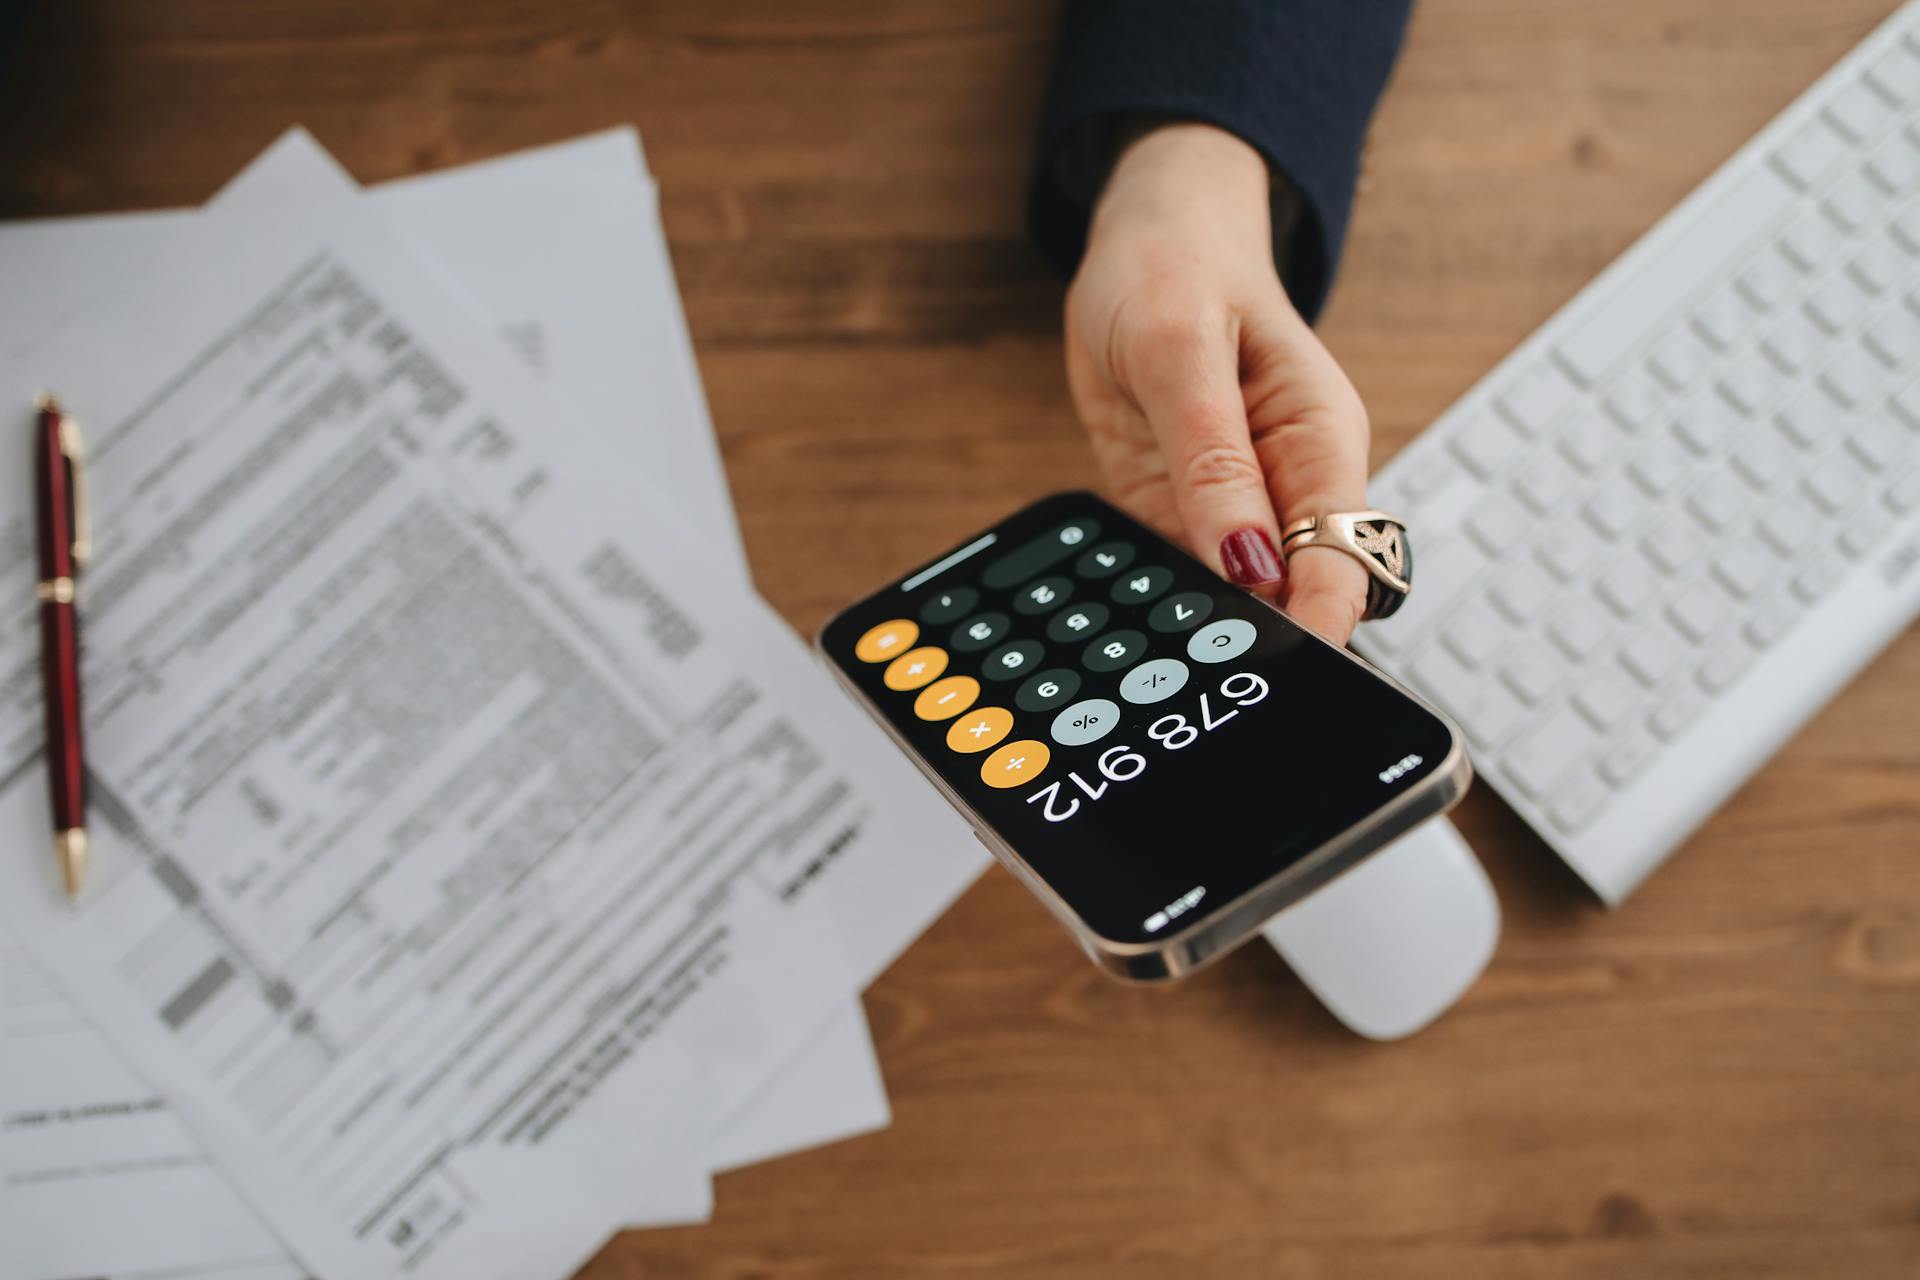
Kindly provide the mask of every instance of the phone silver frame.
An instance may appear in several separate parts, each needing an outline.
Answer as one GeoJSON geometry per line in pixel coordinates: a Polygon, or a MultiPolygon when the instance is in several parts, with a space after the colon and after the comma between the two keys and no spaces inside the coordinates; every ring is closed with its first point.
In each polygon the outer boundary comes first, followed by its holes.
{"type": "Polygon", "coordinates": [[[1391,686],[1440,720],[1451,736],[1448,753],[1434,772],[1272,877],[1166,937],[1150,943],[1126,943],[1107,938],[1093,930],[962,795],[957,792],[897,730],[886,715],[853,681],[825,649],[824,634],[840,616],[863,603],[865,599],[829,618],[813,636],[813,649],[835,678],[970,825],[976,838],[1051,911],[1099,968],[1119,980],[1145,984],[1171,982],[1198,970],[1252,938],[1267,921],[1422,822],[1445,813],[1464,795],[1472,781],[1472,769],[1459,728],[1444,713],[1355,654],[1288,620],[1289,625],[1391,686]]]}

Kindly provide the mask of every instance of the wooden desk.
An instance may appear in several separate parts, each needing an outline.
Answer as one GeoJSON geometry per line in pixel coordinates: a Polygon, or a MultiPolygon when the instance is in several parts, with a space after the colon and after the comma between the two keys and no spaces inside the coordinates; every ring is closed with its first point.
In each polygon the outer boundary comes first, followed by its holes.
{"type": "MultiPolygon", "coordinates": [[[[1700,1276],[1915,1276],[1920,1257],[1920,639],[1909,633],[1618,913],[1606,913],[1489,792],[1470,796],[1458,821],[1497,879],[1508,921],[1492,970],[1454,1013],[1411,1043],[1376,1047],[1343,1033],[1266,947],[1254,946],[1174,992],[1130,991],[1103,980],[1007,875],[991,873],[874,987],[867,1000],[897,1115],[888,1132],[722,1179],[710,1227],[623,1236],[586,1271],[593,1280],[648,1276],[1700,1276]]],[[[457,162],[630,120],[643,129],[760,586],[797,627],[1027,497],[1093,479],[1059,373],[1058,292],[1021,241],[1028,144],[1050,51],[1052,8],[1013,0],[699,4],[99,0],[47,0],[30,65],[11,74],[0,114],[0,213],[17,216],[199,201],[289,123],[304,122],[366,181],[457,162]]],[[[1324,332],[1373,407],[1379,458],[1394,451],[1893,7],[1888,0],[1425,0],[1379,120],[1343,278],[1324,332]]]]}

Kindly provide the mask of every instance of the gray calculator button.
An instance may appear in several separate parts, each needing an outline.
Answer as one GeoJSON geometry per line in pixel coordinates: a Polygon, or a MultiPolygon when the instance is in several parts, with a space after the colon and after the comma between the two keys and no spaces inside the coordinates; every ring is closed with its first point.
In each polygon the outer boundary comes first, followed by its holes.
{"type": "Polygon", "coordinates": [[[951,635],[949,643],[952,649],[963,652],[975,652],[986,648],[1004,638],[1010,626],[1010,620],[1006,614],[997,612],[987,612],[963,622],[951,635]]]}
{"type": "Polygon", "coordinates": [[[1109,577],[1129,566],[1135,558],[1135,547],[1123,542],[1108,542],[1095,547],[1081,556],[1075,563],[1075,572],[1083,578],[1098,579],[1109,577]]]}
{"type": "Polygon", "coordinates": [[[1164,657],[1144,662],[1127,672],[1120,682],[1120,693],[1125,700],[1136,705],[1147,705],[1159,702],[1177,693],[1187,682],[1189,671],[1187,664],[1176,658],[1164,657]]]}
{"type": "Polygon", "coordinates": [[[1098,533],[1099,525],[1095,520],[1082,518],[1065,522],[987,566],[981,580],[988,588],[1001,589],[1010,587],[1078,552],[1098,533]]]}
{"type": "Polygon", "coordinates": [[[1094,698],[1077,702],[1059,713],[1052,722],[1050,733],[1055,742],[1064,746],[1080,746],[1096,741],[1115,729],[1120,719],[1120,707],[1109,699],[1094,698]]]}
{"type": "Polygon", "coordinates": [[[1098,638],[1086,647],[1082,657],[1083,665],[1094,672],[1112,672],[1131,665],[1145,653],[1146,637],[1138,631],[1122,630],[1108,633],[1098,638]]]}
{"type": "Polygon", "coordinates": [[[977,604],[979,596],[977,591],[969,587],[955,587],[933,594],[923,606],[920,615],[922,622],[937,625],[952,622],[966,615],[977,604]]]}
{"type": "Polygon", "coordinates": [[[1063,705],[1077,694],[1082,682],[1079,673],[1067,668],[1053,668],[1029,677],[1016,692],[1014,700],[1017,707],[1031,713],[1050,711],[1063,705]]]}
{"type": "Polygon", "coordinates": [[[1173,581],[1172,570],[1157,566],[1126,571],[1115,584],[1111,592],[1111,597],[1116,603],[1127,604],[1143,603],[1154,599],[1166,591],[1173,581]]]}
{"type": "Polygon", "coordinates": [[[1149,627],[1163,633],[1175,633],[1188,630],[1205,621],[1212,611],[1213,601],[1209,595],[1199,592],[1183,592],[1168,598],[1155,605],[1148,617],[1149,627]]]}
{"type": "Polygon", "coordinates": [[[1061,576],[1041,578],[1024,586],[1013,596],[1013,607],[1016,613],[1029,616],[1044,614],[1062,605],[1072,593],[1073,585],[1071,579],[1061,576]]]}
{"type": "Polygon", "coordinates": [[[1047,637],[1057,643],[1068,643],[1098,635],[1107,623],[1111,611],[1106,605],[1090,602],[1071,606],[1056,614],[1047,625],[1047,637]]]}
{"type": "Polygon", "coordinates": [[[1031,640],[1019,640],[1004,645],[989,655],[982,664],[982,677],[988,680],[1008,680],[1023,676],[1037,669],[1044,648],[1039,642],[1031,640]]]}
{"type": "Polygon", "coordinates": [[[1188,643],[1187,650],[1190,658],[1197,662],[1211,664],[1227,662],[1245,653],[1257,636],[1256,628],[1251,622],[1237,618],[1226,618],[1205,625],[1193,634],[1188,643]]]}

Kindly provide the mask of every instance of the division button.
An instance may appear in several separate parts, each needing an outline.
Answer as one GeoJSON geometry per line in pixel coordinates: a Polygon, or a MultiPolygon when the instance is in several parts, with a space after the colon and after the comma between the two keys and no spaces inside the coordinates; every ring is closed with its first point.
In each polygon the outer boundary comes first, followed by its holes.
{"type": "Polygon", "coordinates": [[[920,617],[923,622],[935,625],[950,623],[964,616],[975,607],[979,598],[978,591],[969,587],[953,587],[933,594],[922,607],[920,617]]]}
{"type": "Polygon", "coordinates": [[[999,744],[1012,729],[1013,715],[1002,707],[986,707],[969,711],[954,721],[946,736],[947,745],[956,752],[972,754],[988,750],[999,744]]]}
{"type": "Polygon", "coordinates": [[[1186,631],[1205,621],[1213,609],[1213,598],[1202,592],[1183,592],[1170,597],[1154,606],[1148,617],[1148,625],[1157,632],[1170,633],[1186,631]]]}
{"type": "Polygon", "coordinates": [[[967,675],[957,675],[944,678],[924,688],[914,702],[914,712],[921,720],[936,721],[948,719],[964,712],[977,700],[980,690],[978,681],[967,675]]]}
{"type": "Polygon", "coordinates": [[[1017,787],[1038,778],[1045,770],[1050,759],[1050,751],[1045,743],[1035,740],[1021,740],[998,747],[983,763],[981,773],[982,781],[988,786],[1000,789],[1017,787]]]}
{"type": "Polygon", "coordinates": [[[1120,721],[1120,707],[1110,699],[1093,698],[1078,702],[1060,712],[1052,722],[1050,734],[1054,741],[1063,746],[1079,746],[1095,742],[1113,730],[1120,721]]]}
{"type": "Polygon", "coordinates": [[[1111,592],[1111,597],[1116,603],[1127,604],[1145,603],[1157,597],[1167,590],[1174,578],[1170,569],[1158,566],[1134,570],[1130,570],[1116,582],[1111,592]]]}
{"type": "Polygon", "coordinates": [[[1124,569],[1133,562],[1136,552],[1132,545],[1122,542],[1108,542],[1095,547],[1081,556],[1075,565],[1075,572],[1083,578],[1100,579],[1108,577],[1124,569]]]}
{"type": "Polygon", "coordinates": [[[1110,616],[1110,608],[1097,602],[1076,605],[1057,614],[1047,625],[1047,637],[1058,643],[1068,643],[1098,635],[1110,616]]]}
{"type": "Polygon", "coordinates": [[[1111,672],[1129,666],[1140,658],[1146,649],[1146,638],[1141,632],[1130,630],[1109,632],[1089,644],[1083,654],[1083,665],[1096,672],[1111,672]]]}
{"type": "Polygon", "coordinates": [[[1003,639],[1009,630],[1010,620],[1006,614],[997,612],[988,612],[970,619],[957,627],[950,638],[950,644],[953,649],[963,652],[973,652],[982,650],[1003,639]]]}
{"type": "Polygon", "coordinates": [[[1250,648],[1257,634],[1256,629],[1251,622],[1238,618],[1226,618],[1207,624],[1194,633],[1188,643],[1187,652],[1194,661],[1209,664],[1223,663],[1238,657],[1250,648]]]}
{"type": "Polygon", "coordinates": [[[1071,580],[1063,576],[1055,576],[1040,579],[1021,588],[1012,599],[1015,612],[1028,616],[1043,614],[1063,604],[1072,593],[1073,584],[1071,580]]]}
{"type": "Polygon", "coordinates": [[[1039,642],[1031,640],[1021,640],[1009,643],[996,650],[986,658],[983,664],[982,674],[985,679],[993,681],[1006,680],[1025,675],[1036,669],[1044,648],[1039,642]]]}
{"type": "Polygon", "coordinates": [[[923,646],[902,654],[890,663],[883,674],[883,681],[888,688],[897,691],[908,691],[923,687],[942,675],[948,664],[948,655],[945,650],[934,646],[923,646]]]}
{"type": "Polygon", "coordinates": [[[1028,678],[1015,693],[1015,704],[1022,710],[1036,713],[1054,710],[1073,698],[1080,688],[1081,678],[1078,672],[1067,668],[1055,668],[1040,672],[1028,678]]]}
{"type": "Polygon", "coordinates": [[[888,661],[910,649],[919,635],[919,626],[911,620],[897,619],[882,623],[868,630],[856,643],[855,654],[859,660],[870,663],[888,661]]]}
{"type": "Polygon", "coordinates": [[[1189,670],[1186,664],[1177,658],[1163,657],[1144,662],[1127,672],[1120,683],[1120,693],[1125,700],[1136,705],[1148,705],[1159,702],[1178,693],[1188,680],[1189,670]]]}

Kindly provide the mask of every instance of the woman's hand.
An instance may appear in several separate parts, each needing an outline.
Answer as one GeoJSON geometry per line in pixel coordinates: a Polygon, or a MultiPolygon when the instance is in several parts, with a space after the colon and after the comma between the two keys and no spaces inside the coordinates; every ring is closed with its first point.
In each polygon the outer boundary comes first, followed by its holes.
{"type": "Polygon", "coordinates": [[[1328,548],[1306,548],[1284,566],[1277,551],[1280,525],[1300,517],[1364,508],[1369,429],[1364,409],[1351,383],[1287,298],[1274,267],[1268,169],[1258,152],[1224,130],[1201,124],[1170,124],[1146,133],[1123,151],[1097,204],[1084,257],[1066,301],[1066,350],[1070,389],[1098,461],[1119,502],[1147,524],[1182,542],[1221,575],[1279,601],[1290,615],[1335,643],[1345,644],[1365,605],[1367,572],[1348,555],[1328,548]]]}

